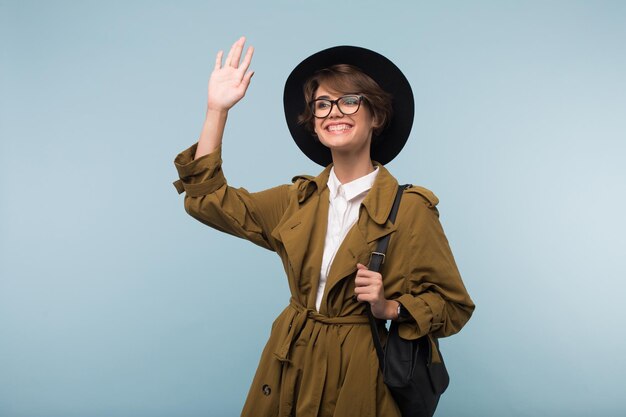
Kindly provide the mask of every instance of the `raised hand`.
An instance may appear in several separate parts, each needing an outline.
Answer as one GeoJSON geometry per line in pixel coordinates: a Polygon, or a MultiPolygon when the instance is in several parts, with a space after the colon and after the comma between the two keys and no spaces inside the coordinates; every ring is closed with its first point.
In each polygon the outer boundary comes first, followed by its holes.
{"type": "Polygon", "coordinates": [[[252,71],[248,71],[254,51],[252,46],[248,47],[245,55],[241,61],[241,57],[245,42],[245,37],[240,37],[232,46],[222,66],[223,51],[219,51],[216,57],[215,66],[210,78],[208,86],[208,92],[207,111],[216,111],[220,112],[227,111],[243,98],[249,85],[251,77],[255,73],[252,71]]]}

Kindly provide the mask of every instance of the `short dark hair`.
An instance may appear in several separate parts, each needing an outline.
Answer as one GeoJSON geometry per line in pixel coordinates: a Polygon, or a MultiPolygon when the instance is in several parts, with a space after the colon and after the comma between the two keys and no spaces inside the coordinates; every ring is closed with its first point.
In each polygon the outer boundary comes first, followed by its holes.
{"type": "Polygon", "coordinates": [[[298,116],[298,122],[314,135],[314,116],[310,105],[315,98],[315,94],[319,86],[323,84],[330,89],[344,94],[355,93],[363,95],[363,104],[367,106],[377,123],[373,133],[376,137],[382,132],[389,122],[392,116],[392,96],[381,88],[375,81],[356,66],[345,64],[338,64],[319,70],[304,83],[303,90],[306,103],[304,112],[298,116]]]}

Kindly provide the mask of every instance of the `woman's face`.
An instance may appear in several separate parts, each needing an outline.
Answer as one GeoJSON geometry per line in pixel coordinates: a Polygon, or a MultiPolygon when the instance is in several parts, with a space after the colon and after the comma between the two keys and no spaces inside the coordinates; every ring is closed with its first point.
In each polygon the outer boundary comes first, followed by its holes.
{"type": "MultiPolygon", "coordinates": [[[[335,152],[346,152],[351,153],[367,151],[368,155],[373,130],[375,123],[367,106],[363,102],[356,113],[349,115],[345,115],[339,111],[336,105],[333,105],[330,114],[325,118],[315,118],[314,123],[314,129],[321,143],[335,152]]],[[[323,98],[334,100],[348,93],[341,93],[329,90],[323,84],[318,87],[315,96],[316,99],[323,98]]],[[[354,94],[353,91],[348,94],[354,94]]]]}

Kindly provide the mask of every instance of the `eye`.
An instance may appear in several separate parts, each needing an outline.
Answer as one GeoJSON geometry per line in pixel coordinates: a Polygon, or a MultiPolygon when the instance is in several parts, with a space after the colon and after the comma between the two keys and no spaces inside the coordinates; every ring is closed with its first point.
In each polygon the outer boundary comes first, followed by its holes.
{"type": "Polygon", "coordinates": [[[325,100],[316,100],[314,103],[315,110],[316,109],[321,109],[319,110],[326,109],[332,104],[329,101],[325,100]]]}
{"type": "Polygon", "coordinates": [[[341,99],[341,104],[345,106],[357,106],[359,103],[359,96],[351,95],[349,96],[343,96],[341,99]]]}

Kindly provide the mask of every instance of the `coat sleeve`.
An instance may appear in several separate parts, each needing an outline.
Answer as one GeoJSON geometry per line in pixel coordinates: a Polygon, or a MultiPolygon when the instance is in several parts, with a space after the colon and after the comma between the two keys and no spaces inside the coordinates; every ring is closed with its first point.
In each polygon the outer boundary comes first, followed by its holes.
{"type": "Polygon", "coordinates": [[[186,192],[184,203],[185,209],[192,217],[213,228],[250,241],[269,250],[275,250],[275,242],[271,235],[271,231],[275,228],[286,209],[289,201],[289,185],[283,185],[259,192],[251,193],[242,188],[233,188],[228,185],[222,169],[221,147],[209,154],[194,160],[197,143],[176,156],[174,163],[180,178],[173,183],[179,193],[186,192]]]}
{"type": "Polygon", "coordinates": [[[459,332],[471,316],[475,306],[464,285],[452,254],[449,244],[439,220],[439,216],[436,207],[438,200],[431,191],[418,187],[413,187],[407,191],[406,200],[411,200],[410,216],[412,223],[410,227],[409,243],[406,248],[406,256],[405,293],[397,299],[411,315],[414,320],[400,324],[399,333],[404,339],[415,339],[430,333],[436,337],[445,337],[459,332]]]}

